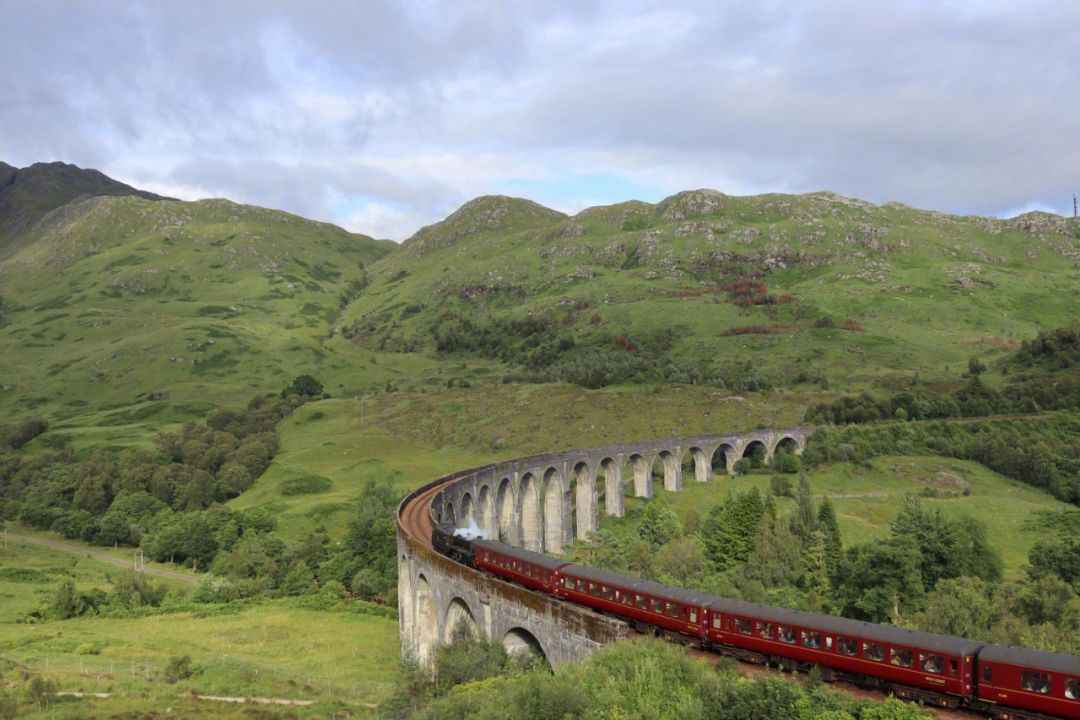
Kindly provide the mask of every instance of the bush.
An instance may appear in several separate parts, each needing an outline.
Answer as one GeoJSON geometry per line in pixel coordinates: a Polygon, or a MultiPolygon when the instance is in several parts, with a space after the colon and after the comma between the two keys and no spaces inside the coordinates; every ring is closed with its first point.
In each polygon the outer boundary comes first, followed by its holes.
{"type": "Polygon", "coordinates": [[[289,496],[312,494],[316,494],[328,491],[332,486],[332,482],[324,476],[312,474],[303,475],[287,478],[280,483],[280,491],[282,495],[289,496]]]}
{"type": "Polygon", "coordinates": [[[779,497],[794,497],[794,487],[793,482],[790,477],[786,477],[782,475],[773,475],[770,479],[770,491],[772,495],[779,497]]]}
{"type": "Polygon", "coordinates": [[[83,643],[76,648],[74,654],[78,656],[99,655],[101,651],[98,647],[90,643],[83,643]]]}
{"type": "Polygon", "coordinates": [[[27,685],[26,692],[28,701],[32,704],[43,710],[48,707],[50,699],[54,696],[57,691],[57,686],[56,682],[50,679],[46,679],[38,675],[34,675],[29,681],[27,685]]]}
{"type": "Polygon", "coordinates": [[[166,682],[172,684],[184,679],[190,678],[194,673],[194,669],[191,658],[187,655],[181,656],[172,656],[166,665],[164,671],[164,678],[166,682]]]}
{"type": "Polygon", "coordinates": [[[316,398],[322,396],[324,389],[322,383],[310,375],[305,374],[296,377],[290,386],[282,394],[293,394],[308,397],[316,398]]]}
{"type": "Polygon", "coordinates": [[[48,424],[42,418],[33,418],[19,425],[0,427],[0,445],[6,445],[13,449],[19,449],[43,433],[48,429],[48,424]]]}
{"type": "Polygon", "coordinates": [[[232,584],[227,579],[218,576],[208,575],[200,580],[191,596],[192,601],[198,603],[228,603],[235,595],[235,590],[232,584]]]}

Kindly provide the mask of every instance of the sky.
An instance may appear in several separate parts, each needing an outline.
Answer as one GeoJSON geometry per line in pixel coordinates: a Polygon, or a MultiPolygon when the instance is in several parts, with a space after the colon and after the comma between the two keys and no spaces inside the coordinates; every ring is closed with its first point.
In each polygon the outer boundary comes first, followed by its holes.
{"type": "Polygon", "coordinates": [[[54,159],[94,168],[134,186],[185,199],[215,197],[278,208],[382,238],[402,240],[480,194],[522,196],[566,212],[633,199],[654,202],[681,190],[705,187],[736,195],[827,190],[876,202],[897,201],[946,212],[1006,216],[1037,209],[1072,215],[1072,193],[1080,190],[1080,3],[1071,0],[898,2],[854,0],[790,2],[483,1],[267,0],[0,0],[0,159],[18,167],[54,159]]]}

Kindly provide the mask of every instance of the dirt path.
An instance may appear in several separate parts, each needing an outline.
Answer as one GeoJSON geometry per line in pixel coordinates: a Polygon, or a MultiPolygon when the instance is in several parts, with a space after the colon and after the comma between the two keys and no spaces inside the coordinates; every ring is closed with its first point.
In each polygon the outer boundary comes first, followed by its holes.
{"type": "MultiPolygon", "coordinates": [[[[6,537],[8,542],[18,542],[42,546],[57,550],[87,557],[121,567],[134,569],[134,562],[120,558],[101,552],[52,540],[25,536],[7,532],[6,537]]],[[[149,574],[181,581],[191,584],[198,584],[198,577],[178,572],[147,567],[141,571],[149,574]]]]}

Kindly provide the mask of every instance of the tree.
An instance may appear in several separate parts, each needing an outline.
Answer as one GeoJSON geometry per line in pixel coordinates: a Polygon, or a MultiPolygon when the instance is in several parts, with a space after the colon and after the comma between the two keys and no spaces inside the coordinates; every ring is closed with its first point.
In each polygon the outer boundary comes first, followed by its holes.
{"type": "Polygon", "coordinates": [[[834,587],[838,585],[842,575],[843,549],[841,536],[835,509],[830,499],[826,497],[821,503],[818,513],[818,522],[820,531],[824,534],[825,548],[825,559],[831,581],[834,587]]]}
{"type": "Polygon", "coordinates": [[[1080,538],[1063,536],[1055,540],[1041,540],[1036,543],[1029,552],[1028,559],[1031,566],[1029,573],[1035,577],[1040,577],[1047,574],[1054,575],[1075,586],[1080,579],[1080,538]]]}
{"type": "Polygon", "coordinates": [[[676,585],[682,587],[691,587],[699,585],[708,573],[709,568],[705,556],[703,544],[696,537],[674,537],[661,547],[657,553],[656,560],[657,566],[663,569],[662,581],[667,582],[669,578],[676,585]]]}
{"type": "Polygon", "coordinates": [[[226,500],[237,496],[250,487],[253,482],[253,477],[248,468],[238,462],[228,462],[218,471],[215,493],[216,497],[221,500],[226,500]]]}
{"type": "Polygon", "coordinates": [[[660,498],[655,498],[644,505],[638,527],[640,537],[655,548],[659,547],[682,533],[682,525],[677,514],[666,501],[660,498]]]}
{"type": "Polygon", "coordinates": [[[838,593],[844,616],[876,622],[895,621],[904,613],[915,611],[921,606],[925,587],[919,570],[920,558],[918,548],[909,538],[893,537],[888,540],[854,546],[848,550],[848,570],[838,593]]]}
{"type": "Polygon", "coordinates": [[[757,581],[765,588],[784,586],[794,586],[801,573],[800,540],[791,531],[789,526],[782,522],[775,522],[768,513],[764,513],[759,520],[753,543],[753,548],[741,570],[742,576],[748,579],[757,581]]]}
{"type": "Polygon", "coordinates": [[[813,536],[818,527],[818,518],[809,481],[805,473],[800,473],[796,491],[796,509],[790,520],[790,530],[800,541],[805,548],[812,542],[813,536]]]}
{"type": "Polygon", "coordinates": [[[397,504],[397,494],[386,478],[375,478],[367,481],[362,488],[344,541],[338,551],[319,566],[318,576],[324,581],[332,579],[344,585],[352,581],[362,568],[370,569],[377,580],[373,582],[377,594],[389,593],[397,584],[396,539],[394,520],[394,510],[397,504]]]}
{"type": "Polygon", "coordinates": [[[174,462],[156,470],[150,481],[150,492],[160,501],[171,507],[175,507],[182,491],[190,482],[192,474],[192,469],[178,462],[174,462]]]}
{"type": "Polygon", "coordinates": [[[101,519],[97,537],[98,544],[107,545],[121,543],[138,545],[143,533],[153,517],[167,507],[164,503],[144,491],[126,492],[119,493],[101,519]]]}
{"type": "Polygon", "coordinates": [[[155,517],[155,526],[142,543],[155,561],[177,561],[205,568],[211,563],[218,549],[217,540],[203,512],[183,512],[155,517]]]}
{"type": "Polygon", "coordinates": [[[920,554],[919,566],[925,589],[930,591],[941,579],[969,575],[991,580],[1000,579],[1002,563],[999,554],[987,543],[985,525],[970,517],[954,521],[946,517],[940,508],[924,509],[917,498],[908,494],[892,525],[892,533],[895,538],[906,538],[913,541],[920,554]]]}
{"type": "Polygon", "coordinates": [[[812,535],[811,543],[804,548],[800,557],[802,568],[802,573],[798,580],[798,586],[806,593],[809,607],[814,610],[826,612],[830,611],[833,605],[832,594],[832,577],[829,570],[827,540],[824,532],[818,531],[812,535]]]}
{"type": "Polygon", "coordinates": [[[702,523],[701,535],[705,545],[706,557],[715,570],[722,571],[729,569],[745,561],[750,555],[761,518],[765,513],[765,505],[759,492],[755,488],[728,498],[724,503],[713,508],[702,523]]]}
{"type": "Polygon", "coordinates": [[[109,506],[107,479],[103,475],[91,474],[84,477],[75,493],[72,502],[73,508],[84,510],[96,516],[100,516],[109,506]]]}
{"type": "Polygon", "coordinates": [[[322,383],[310,375],[304,374],[296,377],[287,389],[287,393],[308,397],[318,397],[322,395],[324,389],[322,383]]]}
{"type": "Polygon", "coordinates": [[[960,577],[941,581],[926,598],[926,608],[916,617],[916,624],[921,630],[972,639],[989,639],[991,629],[1001,614],[1000,605],[994,600],[991,586],[980,578],[960,577]]]}
{"type": "Polygon", "coordinates": [[[195,470],[192,474],[190,481],[182,490],[178,499],[178,503],[184,510],[200,510],[209,506],[214,501],[214,480],[212,474],[203,470],[195,470]]]}
{"type": "Polygon", "coordinates": [[[60,583],[54,596],[52,603],[52,610],[56,617],[62,620],[68,619],[76,616],[80,614],[80,605],[74,582],[71,578],[64,578],[60,583]]]}

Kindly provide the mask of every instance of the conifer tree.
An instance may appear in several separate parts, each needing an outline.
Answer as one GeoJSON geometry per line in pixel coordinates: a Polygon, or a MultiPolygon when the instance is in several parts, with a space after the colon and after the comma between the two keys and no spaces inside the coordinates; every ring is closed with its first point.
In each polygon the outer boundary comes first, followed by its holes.
{"type": "Polygon", "coordinates": [[[824,536],[825,548],[825,559],[828,569],[829,577],[834,586],[838,586],[842,577],[843,554],[843,548],[841,536],[835,509],[830,499],[826,497],[820,506],[818,512],[818,519],[819,529],[824,536]]]}
{"type": "Polygon", "coordinates": [[[810,484],[805,473],[800,472],[796,495],[796,509],[790,520],[790,528],[793,534],[798,537],[804,548],[811,544],[814,532],[817,530],[818,520],[810,484]]]}

